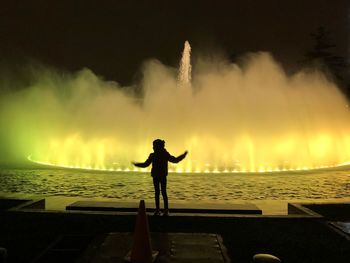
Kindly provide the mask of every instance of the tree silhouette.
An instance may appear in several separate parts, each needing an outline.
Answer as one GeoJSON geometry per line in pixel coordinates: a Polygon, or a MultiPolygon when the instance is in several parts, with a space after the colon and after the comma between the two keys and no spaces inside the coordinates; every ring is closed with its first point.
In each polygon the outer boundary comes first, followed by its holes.
{"type": "Polygon", "coordinates": [[[304,54],[304,58],[301,62],[303,66],[310,68],[315,68],[321,71],[338,84],[342,91],[348,95],[350,95],[350,90],[346,89],[346,85],[344,77],[348,64],[345,58],[341,56],[335,55],[333,50],[337,46],[334,42],[330,31],[327,30],[323,27],[319,27],[316,33],[312,33],[311,36],[314,41],[313,47],[304,54]]]}

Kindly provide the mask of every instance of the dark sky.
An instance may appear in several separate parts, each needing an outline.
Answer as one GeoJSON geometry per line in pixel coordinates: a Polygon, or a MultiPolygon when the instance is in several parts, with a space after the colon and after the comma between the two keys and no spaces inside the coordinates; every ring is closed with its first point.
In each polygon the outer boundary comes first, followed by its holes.
{"type": "Polygon", "coordinates": [[[18,1],[0,0],[0,57],[3,63],[13,62],[20,63],[29,58],[69,71],[74,71],[86,67],[109,80],[115,80],[125,84],[130,83],[144,60],[154,57],[171,66],[177,66],[184,40],[190,40],[194,54],[223,52],[228,55],[261,50],[270,52],[287,67],[294,64],[312,44],[310,34],[316,31],[319,26],[324,26],[332,32],[334,41],[337,45],[336,53],[345,55],[347,50],[347,38],[349,34],[348,0],[232,0],[228,1],[184,0],[163,1],[147,0],[84,0],[80,1],[68,0],[34,0],[18,1]]]}

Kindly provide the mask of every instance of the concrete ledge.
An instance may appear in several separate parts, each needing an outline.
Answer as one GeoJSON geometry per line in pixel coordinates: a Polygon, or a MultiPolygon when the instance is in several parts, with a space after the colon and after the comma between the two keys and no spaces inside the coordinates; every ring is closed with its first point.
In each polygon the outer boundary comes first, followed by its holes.
{"type": "Polygon", "coordinates": [[[0,201],[0,211],[2,211],[7,210],[20,205],[29,201],[31,200],[26,199],[6,198],[1,198],[0,201]]]}
{"type": "MultiPolygon", "coordinates": [[[[170,206],[171,213],[191,213],[220,214],[250,214],[261,215],[263,211],[253,204],[235,204],[231,205],[217,204],[188,204],[172,203],[168,206],[170,206]]],[[[78,201],[71,204],[66,207],[66,210],[93,211],[106,211],[129,212],[137,212],[138,208],[138,202],[113,202],[107,201],[103,202],[85,201],[78,201]]],[[[154,204],[147,204],[147,212],[154,212],[155,210],[154,204]]]]}
{"type": "Polygon", "coordinates": [[[13,198],[9,199],[5,198],[7,199],[0,199],[0,211],[12,210],[25,209],[45,209],[45,199],[33,199],[35,200],[27,199],[19,199],[13,198]]]}
{"type": "Polygon", "coordinates": [[[35,199],[33,200],[29,200],[29,201],[22,204],[11,209],[45,209],[46,203],[45,199],[35,199]]]}
{"type": "Polygon", "coordinates": [[[327,220],[339,221],[343,221],[350,220],[350,203],[288,203],[288,215],[293,214],[308,215],[316,217],[321,217],[327,220]]]}
{"type": "Polygon", "coordinates": [[[309,209],[321,215],[326,219],[328,220],[332,220],[343,221],[350,220],[350,203],[313,203],[311,204],[305,204],[304,206],[309,209]]]}
{"type": "Polygon", "coordinates": [[[329,226],[334,229],[337,233],[343,236],[348,240],[350,241],[350,222],[328,222],[329,226]]]}
{"type": "Polygon", "coordinates": [[[304,206],[306,205],[302,203],[288,203],[288,215],[300,215],[309,216],[313,217],[322,218],[322,215],[319,214],[304,206]]]}

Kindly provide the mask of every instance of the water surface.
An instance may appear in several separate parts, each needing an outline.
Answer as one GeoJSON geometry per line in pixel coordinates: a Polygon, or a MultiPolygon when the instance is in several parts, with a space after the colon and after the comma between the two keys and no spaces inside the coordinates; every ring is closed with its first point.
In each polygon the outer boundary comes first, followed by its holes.
{"type": "MultiPolygon", "coordinates": [[[[241,200],[295,200],[316,199],[320,200],[350,198],[350,171],[324,171],[304,174],[228,174],[224,173],[208,174],[186,174],[174,173],[168,175],[168,194],[171,200],[206,202],[241,200]]],[[[16,193],[38,195],[46,197],[55,196],[90,198],[109,198],[125,200],[142,199],[152,199],[154,195],[151,176],[147,173],[121,172],[97,172],[77,170],[33,168],[29,169],[4,167],[0,169],[0,193],[16,193]]]]}

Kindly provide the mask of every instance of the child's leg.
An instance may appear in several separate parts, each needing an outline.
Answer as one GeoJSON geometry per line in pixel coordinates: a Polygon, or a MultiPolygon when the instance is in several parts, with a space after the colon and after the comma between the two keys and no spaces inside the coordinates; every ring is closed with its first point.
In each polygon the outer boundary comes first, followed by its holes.
{"type": "Polygon", "coordinates": [[[168,178],[165,177],[161,178],[160,182],[161,186],[161,190],[164,203],[164,209],[167,210],[168,210],[168,200],[166,188],[167,186],[167,179],[168,178]]]}
{"type": "Polygon", "coordinates": [[[159,210],[160,208],[160,189],[159,185],[160,183],[158,178],[154,177],[153,178],[153,182],[155,193],[155,200],[156,210],[159,210]]]}

